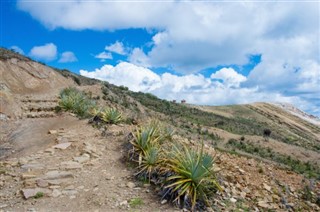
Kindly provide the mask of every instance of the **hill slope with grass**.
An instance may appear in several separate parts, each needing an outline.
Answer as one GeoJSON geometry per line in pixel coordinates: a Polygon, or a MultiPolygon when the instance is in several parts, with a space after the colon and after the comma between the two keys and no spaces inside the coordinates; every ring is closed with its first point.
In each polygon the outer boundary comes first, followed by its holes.
{"type": "Polygon", "coordinates": [[[1,88],[0,151],[0,209],[12,211],[44,211],[51,207],[61,211],[67,210],[74,211],[122,211],[126,210],[150,211],[150,208],[161,211],[193,210],[221,211],[276,210],[284,211],[288,210],[315,211],[320,210],[320,149],[320,127],[306,121],[275,105],[264,103],[211,107],[175,103],[160,99],[151,94],[130,91],[125,87],[82,77],[68,71],[49,67],[6,49],[0,49],[1,88]]]}

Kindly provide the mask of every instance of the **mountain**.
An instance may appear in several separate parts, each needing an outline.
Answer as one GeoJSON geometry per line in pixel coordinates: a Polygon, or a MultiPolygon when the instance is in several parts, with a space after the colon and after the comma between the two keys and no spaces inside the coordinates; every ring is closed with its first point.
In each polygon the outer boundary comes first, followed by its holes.
{"type": "Polygon", "coordinates": [[[291,113],[296,116],[300,117],[300,118],[312,123],[318,126],[320,126],[320,118],[316,116],[312,115],[309,114],[304,112],[292,105],[287,103],[281,103],[277,102],[279,103],[274,103],[276,106],[280,107],[285,110],[291,113]]]}
{"type": "Polygon", "coordinates": [[[80,76],[65,70],[60,70],[45,65],[6,49],[0,48],[0,125],[0,167],[1,209],[12,211],[38,210],[43,211],[50,209],[59,210],[95,211],[93,210],[112,211],[135,210],[150,211],[150,208],[163,211],[175,211],[177,208],[158,197],[156,187],[148,182],[135,177],[136,170],[130,162],[126,161],[128,141],[137,128],[151,120],[158,120],[175,131],[174,142],[181,142],[193,148],[201,148],[202,142],[206,151],[215,156],[215,170],[223,191],[217,192],[210,201],[212,210],[216,211],[223,210],[231,211],[246,210],[288,210],[319,211],[320,191],[320,128],[316,118],[290,106],[281,104],[257,103],[242,105],[216,106],[202,106],[171,102],[160,99],[149,93],[133,92],[122,86],[118,87],[109,83],[80,76]],[[111,107],[121,111],[126,121],[117,125],[93,126],[94,119],[79,118],[75,112],[61,111],[59,94],[64,88],[74,87],[99,107],[111,107]]]}

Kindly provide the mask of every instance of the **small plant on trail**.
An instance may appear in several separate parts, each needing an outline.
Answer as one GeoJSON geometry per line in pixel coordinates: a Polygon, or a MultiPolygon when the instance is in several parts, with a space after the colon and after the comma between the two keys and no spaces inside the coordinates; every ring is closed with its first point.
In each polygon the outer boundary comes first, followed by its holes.
{"type": "Polygon", "coordinates": [[[123,119],[122,117],[122,113],[116,109],[114,108],[107,108],[102,111],[101,112],[101,119],[105,122],[109,124],[116,124],[120,123],[123,119]]]}
{"type": "Polygon", "coordinates": [[[37,192],[35,196],[33,197],[36,199],[40,198],[44,196],[44,193],[42,192],[37,192]]]}
{"type": "Polygon", "coordinates": [[[139,197],[135,198],[132,198],[129,202],[129,204],[131,208],[135,208],[140,206],[144,204],[143,200],[139,197]]]}

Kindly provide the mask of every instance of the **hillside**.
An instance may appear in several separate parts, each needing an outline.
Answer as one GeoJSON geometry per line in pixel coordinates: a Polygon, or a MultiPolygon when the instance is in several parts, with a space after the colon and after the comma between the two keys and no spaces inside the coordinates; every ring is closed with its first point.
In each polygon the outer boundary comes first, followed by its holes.
{"type": "Polygon", "coordinates": [[[217,176],[223,190],[212,196],[207,211],[248,211],[252,210],[265,211],[269,210],[282,211],[320,211],[320,127],[286,111],[281,107],[266,103],[212,107],[183,104],[179,104],[159,99],[151,94],[133,92],[122,86],[118,87],[108,83],[79,76],[68,71],[51,68],[18,54],[1,48],[0,53],[0,105],[0,136],[0,210],[9,211],[67,211],[179,211],[177,206],[160,197],[158,188],[151,184],[135,177],[136,170],[131,163],[125,160],[130,137],[137,127],[146,123],[151,119],[159,120],[175,131],[174,140],[195,148],[200,146],[203,140],[206,151],[215,157],[217,176]],[[112,107],[122,112],[125,118],[122,124],[101,126],[88,123],[88,118],[79,118],[76,114],[59,109],[61,89],[73,87],[81,91],[99,107],[112,107]]]}

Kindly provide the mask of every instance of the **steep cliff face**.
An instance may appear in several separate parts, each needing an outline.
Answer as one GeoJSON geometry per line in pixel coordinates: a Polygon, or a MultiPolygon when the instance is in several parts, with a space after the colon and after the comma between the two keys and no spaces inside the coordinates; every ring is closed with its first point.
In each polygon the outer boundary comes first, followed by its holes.
{"type": "Polygon", "coordinates": [[[10,58],[1,58],[0,61],[0,106],[0,113],[2,118],[14,118],[21,114],[21,99],[23,99],[23,96],[30,95],[45,95],[47,96],[54,95],[61,89],[66,87],[76,85],[72,79],[64,77],[59,73],[53,69],[31,60],[22,59],[18,57],[12,57],[10,58]]]}

